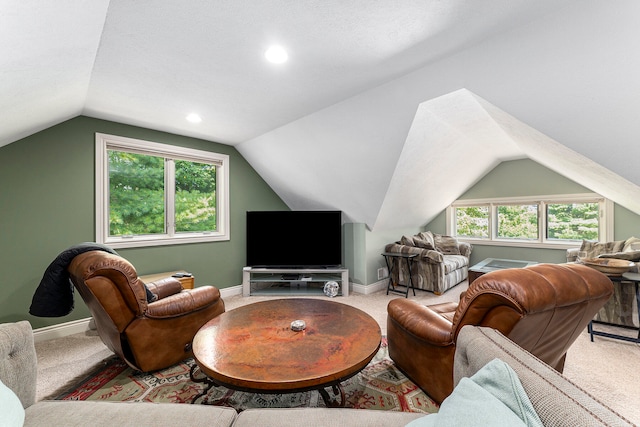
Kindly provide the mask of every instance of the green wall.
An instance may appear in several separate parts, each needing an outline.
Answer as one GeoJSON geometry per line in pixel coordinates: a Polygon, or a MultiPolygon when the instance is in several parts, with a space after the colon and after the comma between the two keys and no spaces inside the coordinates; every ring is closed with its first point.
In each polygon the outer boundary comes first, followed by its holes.
{"type": "Polygon", "coordinates": [[[579,193],[587,193],[592,191],[581,185],[529,159],[502,162],[483,177],[480,181],[465,192],[459,199],[475,199],[497,197],[514,197],[534,195],[570,194],[579,193]]]}
{"type": "Polygon", "coordinates": [[[366,285],[378,282],[377,269],[387,266],[381,254],[387,244],[399,240],[401,236],[406,234],[413,235],[420,231],[419,228],[386,230],[378,232],[373,232],[369,231],[364,223],[345,223],[343,229],[343,233],[345,242],[344,249],[344,265],[349,269],[350,281],[355,284],[366,285]]]}
{"type": "Polygon", "coordinates": [[[0,269],[3,278],[0,290],[0,322],[28,320],[37,328],[88,317],[89,313],[81,299],[76,295],[75,308],[70,315],[59,318],[38,318],[28,314],[32,296],[47,266],[64,249],[80,242],[95,241],[94,196],[95,132],[104,133],[226,154],[230,156],[230,241],[142,248],[118,249],[118,253],[132,262],[140,275],[178,269],[190,271],[195,275],[196,285],[212,284],[221,288],[239,285],[245,260],[245,211],[289,209],[235,149],[231,146],[80,116],[0,148],[0,181],[3,185],[0,194],[0,269]]]}
{"type": "MultiPolygon", "coordinates": [[[[588,193],[593,191],[529,159],[503,162],[487,174],[481,180],[462,195],[458,199],[477,199],[497,197],[512,197],[542,195],[588,193]]],[[[477,244],[473,248],[470,261],[472,265],[479,262],[488,257],[527,260],[542,262],[557,263],[566,262],[566,249],[544,249],[481,245],[477,244]]],[[[614,239],[623,240],[633,236],[640,236],[640,217],[615,203],[614,208],[614,239]]],[[[444,210],[423,229],[445,234],[446,228],[446,220],[444,210]]]]}
{"type": "Polygon", "coordinates": [[[361,283],[372,284],[379,281],[377,274],[378,268],[387,268],[383,255],[381,255],[384,251],[386,245],[398,241],[404,235],[414,235],[422,230],[418,227],[414,228],[407,228],[387,230],[377,231],[374,232],[367,230],[365,235],[366,273],[365,280],[361,283]]]}
{"type": "Polygon", "coordinates": [[[366,258],[364,250],[366,248],[365,239],[365,224],[359,223],[345,223],[343,226],[343,263],[349,270],[350,282],[360,284],[366,284],[366,258]]]}

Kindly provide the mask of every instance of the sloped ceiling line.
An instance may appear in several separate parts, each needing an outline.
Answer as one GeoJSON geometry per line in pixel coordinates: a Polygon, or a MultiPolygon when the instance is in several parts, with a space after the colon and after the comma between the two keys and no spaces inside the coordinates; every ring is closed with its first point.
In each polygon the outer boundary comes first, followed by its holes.
{"type": "Polygon", "coordinates": [[[409,227],[428,223],[500,162],[527,157],[565,177],[574,181],[612,200],[634,212],[640,212],[640,187],[615,174],[593,161],[571,150],[539,132],[466,89],[456,91],[422,103],[418,108],[375,223],[370,229],[381,229],[409,227]]]}
{"type": "Polygon", "coordinates": [[[519,121],[481,98],[476,97],[491,117],[518,146],[524,155],[551,170],[586,187],[595,192],[611,200],[635,213],[640,214],[640,187],[592,160],[572,150],[533,128],[519,121]]]}

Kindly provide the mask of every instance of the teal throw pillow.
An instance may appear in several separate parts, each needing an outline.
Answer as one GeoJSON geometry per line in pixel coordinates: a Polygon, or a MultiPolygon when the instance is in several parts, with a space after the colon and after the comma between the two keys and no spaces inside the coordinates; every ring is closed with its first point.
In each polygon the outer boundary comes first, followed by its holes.
{"type": "Polygon", "coordinates": [[[25,417],[25,412],[21,402],[14,392],[0,381],[0,426],[20,427],[23,426],[25,417]]]}
{"type": "Polygon", "coordinates": [[[473,425],[482,426],[496,426],[515,427],[519,426],[542,427],[543,425],[521,384],[517,375],[510,366],[498,359],[494,359],[486,365],[470,378],[463,378],[455,388],[451,395],[443,401],[438,412],[412,421],[406,427],[452,427],[473,425]]]}

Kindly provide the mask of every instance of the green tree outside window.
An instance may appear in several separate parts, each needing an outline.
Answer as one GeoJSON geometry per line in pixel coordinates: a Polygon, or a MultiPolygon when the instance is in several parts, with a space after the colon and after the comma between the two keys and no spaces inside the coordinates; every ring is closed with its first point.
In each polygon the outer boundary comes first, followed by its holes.
{"type": "Polygon", "coordinates": [[[109,166],[109,236],[147,235],[162,234],[167,233],[167,223],[174,222],[176,233],[215,231],[217,226],[216,209],[216,165],[180,160],[175,160],[175,189],[174,204],[175,218],[167,219],[165,178],[167,159],[161,157],[122,151],[108,150],[109,166]]]}
{"type": "Polygon", "coordinates": [[[457,224],[456,229],[457,235],[462,237],[485,238],[489,237],[489,206],[472,206],[470,207],[462,207],[456,208],[456,218],[457,224]]]}
{"type": "MultiPolygon", "coordinates": [[[[491,205],[461,206],[455,208],[456,235],[460,237],[490,239],[490,222],[496,225],[495,237],[499,239],[520,240],[539,240],[541,226],[538,213],[540,206],[536,203],[530,204],[509,204],[499,205],[495,207],[496,218],[492,220],[491,205]]],[[[543,203],[546,217],[546,228],[544,236],[548,240],[565,240],[574,241],[599,239],[600,215],[599,202],[580,202],[578,203],[543,203]]]]}
{"type": "Polygon", "coordinates": [[[598,240],[599,232],[599,207],[598,203],[575,203],[571,204],[547,204],[547,238],[552,239],[575,240],[598,240]]]}
{"type": "Polygon", "coordinates": [[[503,205],[497,207],[498,214],[497,219],[498,219],[497,238],[521,239],[530,240],[538,239],[538,205],[503,205]]]}

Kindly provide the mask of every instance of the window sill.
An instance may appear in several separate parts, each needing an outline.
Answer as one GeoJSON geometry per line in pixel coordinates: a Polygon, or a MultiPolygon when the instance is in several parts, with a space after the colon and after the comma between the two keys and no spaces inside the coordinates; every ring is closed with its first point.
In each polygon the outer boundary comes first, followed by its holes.
{"type": "Polygon", "coordinates": [[[198,243],[203,243],[219,241],[230,241],[230,235],[209,235],[207,236],[200,236],[196,237],[192,236],[186,237],[147,239],[124,238],[108,239],[103,243],[114,249],[123,248],[146,247],[159,246],[176,245],[198,243]]]}
{"type": "Polygon", "coordinates": [[[458,238],[459,241],[465,242],[475,246],[495,246],[510,247],[527,248],[544,249],[565,250],[573,248],[580,247],[582,242],[581,241],[569,242],[530,242],[520,241],[498,240],[470,239],[458,238]]]}

